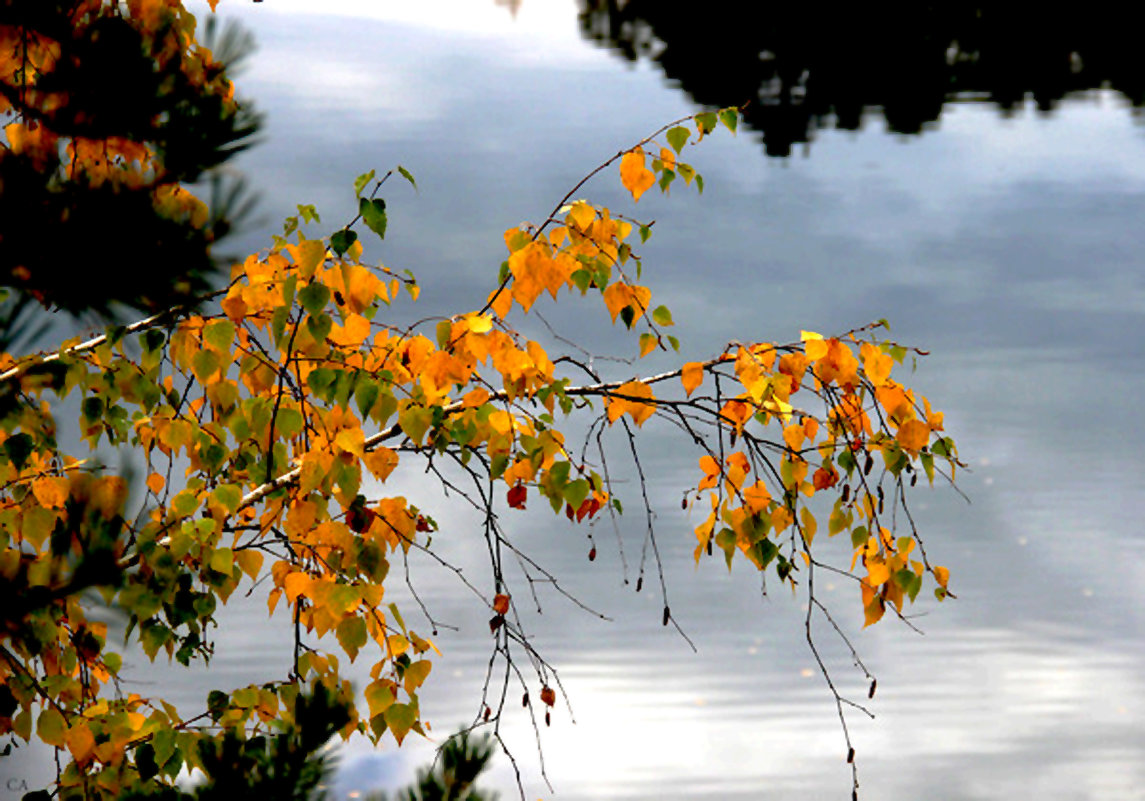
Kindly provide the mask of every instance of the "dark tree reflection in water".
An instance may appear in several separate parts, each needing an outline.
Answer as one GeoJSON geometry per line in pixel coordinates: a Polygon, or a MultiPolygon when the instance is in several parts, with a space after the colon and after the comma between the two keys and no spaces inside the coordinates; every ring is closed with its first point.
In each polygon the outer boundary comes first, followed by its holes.
{"type": "Polygon", "coordinates": [[[1025,4],[930,3],[836,4],[827,11],[817,4],[775,3],[746,4],[725,0],[687,5],[646,0],[579,0],[582,35],[630,61],[649,59],[698,104],[715,107],[744,104],[746,122],[761,133],[769,156],[790,156],[794,145],[811,143],[818,129],[859,130],[873,110],[881,113],[891,133],[918,134],[938,123],[947,103],[969,100],[990,102],[1003,114],[1013,113],[1030,96],[1040,111],[1052,112],[1066,96],[1103,88],[1117,91],[1137,114],[1145,102],[1145,57],[1140,46],[1145,6],[1111,2],[1072,6],[1068,14],[1035,13],[1025,4]]]}

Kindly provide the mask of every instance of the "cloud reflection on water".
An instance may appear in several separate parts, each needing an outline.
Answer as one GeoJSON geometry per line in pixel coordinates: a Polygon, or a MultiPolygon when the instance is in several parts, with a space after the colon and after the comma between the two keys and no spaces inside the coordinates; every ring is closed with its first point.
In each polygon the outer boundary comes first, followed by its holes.
{"type": "MultiPolygon", "coordinates": [[[[949,108],[939,131],[904,143],[875,130],[821,134],[809,161],[769,162],[748,134],[714,139],[696,154],[709,186],[702,199],[677,187],[669,200],[649,197],[635,211],[661,220],[646,252],[649,282],[673,309],[690,355],[706,352],[743,333],[793,339],[801,326],[831,330],[887,316],[897,337],[935,351],[915,377],[947,412],[947,425],[978,470],[964,477],[971,507],[947,492],[918,493],[928,548],[951,566],[960,601],[940,607],[923,600],[925,639],[889,621],[855,639],[880,680],[873,723],[853,718],[865,792],[882,799],[1137,798],[1145,781],[1140,588],[1145,571],[1140,532],[1143,434],[1132,424],[1141,390],[1144,250],[1138,223],[1145,209],[1145,162],[1139,128],[1093,103],[1066,104],[1052,121],[1021,114],[1004,122],[979,107],[949,108]]],[[[270,112],[267,142],[243,158],[265,193],[264,214],[273,221],[301,202],[317,203],[328,221],[350,215],[349,183],[358,172],[401,162],[417,175],[421,192],[393,193],[389,239],[374,253],[392,267],[415,269],[426,290],[420,314],[480,302],[503,255],[499,232],[526,217],[537,218],[583,173],[633,138],[691,108],[649,70],[622,70],[567,32],[485,21],[480,29],[284,12],[236,3],[262,44],[243,89],[270,112]]],[[[542,516],[515,520],[512,528],[547,565],[618,620],[606,625],[553,600],[532,626],[545,653],[561,668],[578,716],[575,728],[561,713],[544,733],[546,760],[560,798],[840,797],[849,781],[830,697],[808,668],[798,605],[781,596],[760,601],[757,577],[710,563],[692,569],[690,524],[678,512],[680,466],[652,443],[648,465],[672,490],[656,497],[674,610],[702,648],[698,657],[659,626],[658,599],[623,588],[611,538],[601,533],[601,558],[588,565],[582,533],[542,516]]],[[[487,649],[484,619],[467,611],[448,575],[427,574],[425,598],[465,632],[442,638],[444,654],[426,691],[426,713],[443,732],[471,716],[487,649]]],[[[220,631],[219,656],[203,683],[181,687],[189,704],[220,683],[258,680],[285,668],[252,634],[270,640],[263,608],[238,606],[220,631]]],[[[558,330],[603,349],[627,348],[609,329],[586,328],[584,303],[545,309],[558,330]]],[[[528,725],[515,717],[508,728],[531,796],[541,793],[528,725]]],[[[825,648],[846,687],[862,698],[865,686],[824,632],[825,648]]],[[[460,540],[470,522],[462,514],[433,513],[460,540]]],[[[406,773],[430,752],[423,744],[395,760],[406,773]]],[[[480,577],[480,555],[462,544],[454,555],[480,577]]],[[[513,796],[511,768],[502,760],[495,775],[505,797],[513,796]]],[[[630,554],[640,551],[640,520],[626,528],[630,554]]],[[[592,196],[610,203],[621,195],[606,179],[592,196]]],[[[347,756],[346,766],[374,770],[373,758],[347,756]]],[[[420,480],[405,489],[438,503],[420,480]]]]}

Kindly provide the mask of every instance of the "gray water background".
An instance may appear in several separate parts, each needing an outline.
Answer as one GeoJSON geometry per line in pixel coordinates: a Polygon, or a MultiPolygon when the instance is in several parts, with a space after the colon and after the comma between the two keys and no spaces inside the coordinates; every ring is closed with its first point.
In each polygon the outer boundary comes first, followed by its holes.
{"type": "MultiPolygon", "coordinates": [[[[842,589],[824,591],[879,683],[871,720],[849,715],[864,797],[883,799],[1145,799],[1145,651],[1141,401],[1145,296],[1145,129],[1111,92],[1071,97],[1049,116],[1025,106],[1006,119],[985,104],[951,104],[921,137],[889,134],[876,114],[858,132],[820,131],[805,157],[768,158],[753,132],[716,136],[691,155],[707,182],[703,196],[677,185],[668,199],[650,194],[634,208],[610,173],[581,194],[658,224],[643,254],[653,296],[672,307],[685,359],[703,358],[733,339],[794,340],[803,328],[830,333],[888,317],[895,339],[931,350],[911,379],[946,413],[946,425],[972,469],[958,478],[969,504],[948,489],[918,490],[913,507],[934,562],[949,565],[958,600],[940,605],[923,595],[912,610],[923,637],[892,620],[861,632],[857,598],[842,589]]],[[[363,170],[403,164],[416,175],[420,192],[389,186],[390,233],[368,255],[417,274],[424,290],[417,315],[452,313],[481,304],[505,255],[500,232],[524,219],[538,220],[586,171],[663,123],[698,110],[649,63],[628,66],[578,37],[572,3],[523,3],[516,16],[491,3],[336,6],[222,4],[254,31],[262,47],[238,85],[269,116],[263,142],[239,166],[262,194],[261,222],[248,228],[237,249],[258,249],[297,202],[314,203],[333,224],[352,215],[351,180],[363,170]]],[[[585,531],[543,514],[505,517],[511,533],[575,593],[613,619],[603,622],[544,594],[544,614],[528,621],[538,649],[558,668],[576,720],[561,702],[542,738],[546,788],[530,725],[511,704],[505,726],[529,798],[847,798],[851,779],[834,705],[803,639],[801,602],[775,590],[761,599],[758,576],[741,564],[729,575],[718,559],[692,565],[693,522],[679,510],[680,492],[694,481],[694,456],[664,428],[650,429],[645,454],[673,613],[699,650],[659,624],[662,601],[653,587],[636,596],[632,585],[644,530],[637,513],[621,529],[627,572],[613,533],[597,528],[598,558],[590,564],[585,531]]],[[[437,617],[461,628],[436,639],[443,653],[423,694],[423,713],[441,734],[474,717],[489,650],[485,615],[446,572],[414,563],[419,590],[437,617]]],[[[217,638],[217,656],[207,673],[136,664],[138,692],[163,691],[191,710],[211,688],[228,688],[286,673],[289,630],[257,604],[232,603],[217,638]]],[[[410,742],[401,751],[353,742],[343,753],[337,793],[400,786],[433,754],[432,742],[410,742]]],[[[473,581],[489,583],[475,521],[423,476],[398,486],[443,523],[438,540],[473,581]]],[[[596,307],[575,302],[538,307],[555,329],[597,352],[632,356],[635,346],[607,325],[596,307]]],[[[867,685],[827,631],[818,638],[841,689],[862,699],[867,685]]],[[[506,798],[517,797],[513,770],[502,756],[487,782],[506,798]]]]}

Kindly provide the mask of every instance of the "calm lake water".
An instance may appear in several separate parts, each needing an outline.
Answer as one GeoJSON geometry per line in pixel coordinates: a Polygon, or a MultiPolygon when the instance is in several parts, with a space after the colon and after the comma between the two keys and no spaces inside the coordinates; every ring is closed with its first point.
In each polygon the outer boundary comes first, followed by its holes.
{"type": "MultiPolygon", "coordinates": [[[[950,567],[958,600],[940,605],[922,596],[911,611],[923,637],[892,619],[864,632],[851,591],[824,589],[879,684],[870,719],[849,715],[865,799],[1145,799],[1145,572],[1143,430],[1137,423],[1145,381],[1145,129],[1120,92],[1083,86],[1043,111],[1020,92],[1005,113],[988,102],[948,102],[918,134],[895,133],[880,109],[867,107],[842,131],[831,125],[716,136],[692,154],[707,183],[702,197],[682,186],[631,207],[612,173],[584,189],[585,197],[658,223],[644,253],[646,283],[674,311],[684,359],[702,358],[734,339],[796,340],[801,328],[833,333],[886,317],[897,340],[931,350],[912,380],[940,407],[970,469],[958,481],[970,504],[949,489],[918,490],[913,508],[933,560],[950,567]]],[[[264,139],[239,165],[263,197],[258,215],[235,248],[260,248],[297,202],[314,203],[329,222],[351,217],[353,176],[402,163],[416,175],[420,191],[389,187],[390,234],[372,254],[393,268],[414,270],[424,288],[419,316],[480,306],[503,258],[502,230],[543,216],[583,174],[663,123],[696,111],[687,71],[641,55],[634,63],[583,37],[575,3],[523,0],[515,11],[494,3],[325,3],[279,0],[251,6],[226,0],[219,8],[253,30],[261,46],[239,86],[268,116],[264,139]]],[[[644,453],[673,614],[699,650],[659,623],[662,600],[653,588],[633,593],[644,522],[631,512],[618,537],[601,525],[593,534],[600,555],[589,563],[586,533],[547,515],[506,516],[511,535],[609,623],[542,591],[543,614],[528,621],[538,649],[559,671],[574,714],[560,704],[542,738],[546,788],[531,726],[516,709],[506,712],[506,730],[529,798],[847,798],[851,779],[835,708],[803,638],[802,603],[778,591],[761,598],[758,576],[740,564],[730,575],[716,559],[692,566],[692,523],[678,506],[695,462],[667,428],[651,428],[644,453]]],[[[460,628],[437,639],[443,651],[423,698],[423,712],[441,733],[474,718],[490,647],[485,617],[449,573],[413,562],[419,590],[437,618],[460,628]]],[[[138,668],[139,687],[170,686],[188,710],[200,704],[206,691],[286,673],[290,638],[284,622],[268,623],[261,605],[238,605],[225,618],[209,674],[138,668]]],[[[489,584],[477,526],[431,479],[414,477],[399,487],[443,524],[438,541],[476,584],[489,584]]],[[[344,750],[338,793],[401,786],[433,753],[425,741],[375,753],[359,742],[344,750]]],[[[577,305],[539,304],[552,328],[597,352],[632,356],[632,344],[577,305]]],[[[817,635],[838,684],[855,698],[865,698],[866,682],[825,629],[817,635]]],[[[516,798],[512,766],[501,756],[486,784],[516,798]]],[[[636,486],[625,506],[639,508],[636,486]]]]}

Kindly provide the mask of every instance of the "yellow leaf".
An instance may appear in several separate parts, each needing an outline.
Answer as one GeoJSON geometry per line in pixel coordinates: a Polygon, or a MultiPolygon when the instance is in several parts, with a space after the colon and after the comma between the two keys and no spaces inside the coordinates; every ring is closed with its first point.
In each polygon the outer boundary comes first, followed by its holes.
{"type": "Polygon", "coordinates": [[[381,481],[385,481],[397,465],[399,460],[398,455],[392,450],[383,446],[379,446],[363,456],[363,460],[371,473],[381,481]]]}
{"type": "Polygon", "coordinates": [[[804,507],[800,513],[800,520],[802,527],[804,538],[809,545],[812,542],[817,531],[817,520],[808,508],[804,507]]]}
{"type": "Polygon", "coordinates": [[[297,245],[289,245],[285,248],[298,267],[300,278],[307,279],[313,276],[317,268],[324,260],[327,252],[325,243],[321,240],[303,240],[297,245]]]}
{"type": "Polygon", "coordinates": [[[645,155],[642,149],[638,147],[622,156],[620,167],[621,182],[632,194],[635,203],[639,201],[641,195],[655,183],[655,177],[652,171],[645,166],[645,155]]]}
{"type": "Polygon", "coordinates": [[[872,587],[876,587],[880,586],[890,579],[890,571],[889,567],[881,557],[870,557],[867,559],[868,581],[872,587]]]}
{"type": "Polygon", "coordinates": [[[675,170],[676,164],[676,155],[672,150],[662,147],[660,151],[660,159],[665,169],[670,170],[675,170]]]}
{"type": "Polygon", "coordinates": [[[390,658],[395,659],[399,657],[409,649],[410,645],[407,639],[403,636],[399,634],[395,634],[387,637],[386,643],[390,658]]]}
{"type": "Polygon", "coordinates": [[[592,206],[583,201],[578,201],[572,205],[566,220],[571,224],[582,231],[587,230],[596,218],[596,213],[592,206]]]}
{"type": "Polygon", "coordinates": [[[802,447],[806,433],[804,427],[798,423],[792,423],[785,428],[783,434],[786,444],[790,447],[792,451],[799,452],[802,447]]]}
{"type": "Polygon", "coordinates": [[[699,465],[701,469],[705,474],[705,478],[699,483],[698,488],[700,490],[712,488],[716,486],[721,470],[719,463],[710,455],[706,454],[699,459],[699,465]]]}
{"type": "Polygon", "coordinates": [[[933,566],[933,572],[937,583],[944,588],[946,588],[949,576],[949,569],[941,566],[933,566]]]}
{"type": "Polygon", "coordinates": [[[335,447],[352,454],[360,458],[364,456],[364,432],[359,428],[353,428],[340,430],[334,440],[335,447]]]}
{"type": "Polygon", "coordinates": [[[234,552],[234,559],[238,564],[241,570],[252,579],[256,579],[263,563],[263,555],[260,551],[252,549],[245,549],[234,552]]]}
{"type": "Polygon", "coordinates": [[[403,675],[403,684],[408,694],[414,692],[424,683],[431,670],[433,664],[428,660],[423,659],[412,663],[406,669],[403,675]]]}
{"type": "Polygon", "coordinates": [[[492,326],[492,319],[486,315],[471,315],[466,318],[466,324],[469,330],[476,334],[482,334],[491,330],[492,326]]]}
{"type": "Polygon", "coordinates": [[[701,362],[688,362],[683,367],[681,371],[681,380],[686,393],[689,397],[696,388],[702,383],[704,370],[701,362]]]}
{"type": "Polygon", "coordinates": [[[658,341],[656,335],[649,333],[643,333],[640,338],[640,357],[642,358],[657,348],[658,341]]]}
{"type": "Polygon", "coordinates": [[[878,622],[882,617],[885,611],[885,605],[883,600],[864,579],[861,583],[862,596],[864,607],[864,628],[878,622]]]}
{"type": "Polygon", "coordinates": [[[893,358],[869,343],[863,343],[860,348],[860,355],[863,361],[864,370],[872,385],[876,387],[884,385],[889,377],[893,366],[893,358]]]}
{"type": "Polygon", "coordinates": [[[389,682],[380,679],[374,681],[365,688],[365,694],[371,717],[382,713],[392,705],[396,700],[393,689],[393,685],[389,682]]]}
{"type": "Polygon", "coordinates": [[[794,520],[794,516],[789,509],[783,506],[777,506],[772,512],[770,516],[773,527],[777,534],[787,529],[794,520]]]}

